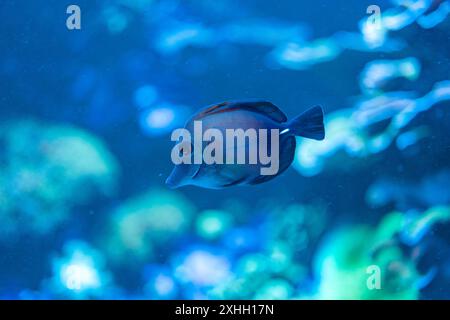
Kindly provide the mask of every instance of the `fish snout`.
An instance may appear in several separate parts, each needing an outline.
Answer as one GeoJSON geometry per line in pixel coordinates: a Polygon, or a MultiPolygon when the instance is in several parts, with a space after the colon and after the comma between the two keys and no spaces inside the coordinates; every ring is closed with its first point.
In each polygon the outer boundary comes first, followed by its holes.
{"type": "Polygon", "coordinates": [[[179,187],[179,184],[173,179],[172,175],[168,175],[170,176],[166,179],[165,184],[171,189],[175,189],[179,187]]]}
{"type": "Polygon", "coordinates": [[[182,171],[177,167],[176,166],[168,177],[165,182],[168,187],[172,189],[175,189],[180,187],[186,184],[185,177],[185,176],[182,171]]]}

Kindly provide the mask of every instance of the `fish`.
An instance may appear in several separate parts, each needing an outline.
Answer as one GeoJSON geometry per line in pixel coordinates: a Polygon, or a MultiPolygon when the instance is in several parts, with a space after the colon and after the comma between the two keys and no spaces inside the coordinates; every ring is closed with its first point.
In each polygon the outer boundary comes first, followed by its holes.
{"type": "MultiPolygon", "coordinates": [[[[321,106],[312,107],[297,117],[289,121],[284,113],[274,104],[265,100],[245,100],[243,101],[229,101],[211,105],[202,109],[192,116],[186,123],[184,130],[195,137],[196,123],[201,122],[202,130],[214,129],[225,137],[228,130],[244,130],[253,129],[260,133],[257,137],[258,143],[262,141],[262,132],[268,132],[265,141],[267,142],[266,151],[271,150],[270,158],[277,155],[278,167],[276,174],[262,174],[264,165],[260,162],[254,163],[215,163],[209,164],[204,162],[176,163],[165,184],[172,189],[189,185],[211,189],[220,189],[234,186],[251,185],[257,185],[271,180],[283,173],[291,164],[294,158],[296,146],[296,136],[320,141],[325,138],[324,120],[324,113],[321,106]],[[278,131],[278,153],[273,151],[274,143],[274,137],[278,131]]],[[[248,160],[249,152],[249,144],[236,144],[230,145],[227,139],[223,152],[228,152],[232,151],[234,155],[241,153],[245,154],[248,160]]],[[[195,158],[200,152],[191,141],[189,147],[180,147],[178,153],[195,158]]],[[[214,141],[202,141],[201,145],[204,151],[214,141]]]]}

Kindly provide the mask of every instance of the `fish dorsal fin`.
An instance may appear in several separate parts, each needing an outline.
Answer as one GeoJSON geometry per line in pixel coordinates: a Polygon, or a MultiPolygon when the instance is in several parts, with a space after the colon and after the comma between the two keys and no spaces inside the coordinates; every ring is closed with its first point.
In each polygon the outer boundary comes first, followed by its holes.
{"type": "Polygon", "coordinates": [[[236,111],[237,110],[247,110],[263,114],[272,119],[280,123],[286,122],[287,118],[285,114],[276,106],[269,101],[259,100],[247,100],[243,101],[225,102],[213,105],[208,107],[204,110],[200,112],[197,118],[203,117],[207,115],[211,115],[219,113],[236,111]]]}
{"type": "Polygon", "coordinates": [[[207,107],[201,111],[199,112],[199,116],[203,116],[209,114],[211,114],[215,112],[225,108],[231,104],[231,102],[221,102],[223,103],[214,104],[207,107]]]}

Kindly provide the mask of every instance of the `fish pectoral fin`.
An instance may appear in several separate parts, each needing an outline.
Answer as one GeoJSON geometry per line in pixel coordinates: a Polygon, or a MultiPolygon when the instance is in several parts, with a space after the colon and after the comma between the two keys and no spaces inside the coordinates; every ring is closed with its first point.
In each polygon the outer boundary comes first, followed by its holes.
{"type": "Polygon", "coordinates": [[[200,165],[199,164],[197,169],[191,177],[191,179],[195,179],[199,174],[202,166],[200,165]]]}

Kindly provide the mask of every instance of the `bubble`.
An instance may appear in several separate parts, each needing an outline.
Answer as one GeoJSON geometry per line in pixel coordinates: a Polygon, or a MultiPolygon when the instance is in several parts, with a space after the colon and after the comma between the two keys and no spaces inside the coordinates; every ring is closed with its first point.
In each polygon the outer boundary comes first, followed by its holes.
{"type": "Polygon", "coordinates": [[[149,108],[141,111],[140,116],[140,125],[144,133],[151,136],[157,136],[166,134],[178,126],[182,126],[189,112],[189,108],[182,106],[173,105],[169,103],[161,103],[149,108]]]}
{"type": "Polygon", "coordinates": [[[216,210],[208,210],[203,212],[198,216],[196,224],[197,233],[201,236],[208,239],[214,239],[220,236],[225,233],[231,224],[231,217],[229,213],[216,210]]]}
{"type": "Polygon", "coordinates": [[[326,39],[319,39],[307,45],[301,44],[292,42],[277,48],[272,52],[270,56],[276,64],[290,69],[299,70],[308,68],[313,65],[319,63],[332,60],[342,51],[333,41],[326,39]]]}
{"type": "Polygon", "coordinates": [[[84,299],[88,298],[105,297],[105,291],[109,289],[112,293],[112,282],[110,273],[104,269],[104,261],[99,252],[91,247],[87,243],[80,241],[71,241],[64,244],[63,253],[52,260],[53,277],[43,282],[43,287],[51,294],[58,298],[84,299]]]}
{"type": "Polygon", "coordinates": [[[231,274],[230,271],[230,265],[228,259],[222,255],[206,249],[193,249],[193,250],[184,255],[184,257],[180,259],[180,263],[176,266],[175,274],[181,281],[193,283],[194,285],[203,286],[214,286],[227,280],[231,274]]]}
{"type": "Polygon", "coordinates": [[[111,6],[104,9],[103,14],[108,30],[113,34],[121,33],[123,31],[128,27],[130,17],[123,11],[115,7],[111,6]]]}
{"type": "Polygon", "coordinates": [[[145,127],[151,130],[163,129],[167,127],[171,124],[175,117],[173,110],[166,108],[159,108],[150,110],[144,113],[143,117],[145,125],[145,127]]]}
{"type": "Polygon", "coordinates": [[[144,289],[146,296],[152,299],[172,299],[176,298],[179,292],[178,285],[171,272],[171,270],[166,267],[156,265],[146,266],[145,274],[145,278],[146,284],[144,289]]]}
{"type": "Polygon", "coordinates": [[[257,248],[259,244],[257,240],[258,239],[258,235],[256,231],[249,227],[240,227],[231,229],[224,234],[224,243],[230,250],[238,252],[245,251],[257,248]]]}
{"type": "Polygon", "coordinates": [[[258,253],[253,253],[255,254],[248,254],[244,256],[239,260],[237,268],[239,274],[240,273],[246,274],[261,273],[267,271],[269,267],[268,261],[266,257],[262,254],[258,253]]]}
{"type": "Polygon", "coordinates": [[[154,86],[150,85],[145,85],[140,87],[135,91],[134,96],[134,101],[136,106],[141,109],[149,108],[153,104],[155,103],[158,97],[158,92],[154,86]]]}
{"type": "Polygon", "coordinates": [[[283,300],[289,299],[291,295],[293,290],[290,284],[286,281],[282,279],[272,279],[263,285],[255,296],[255,299],[260,300],[283,300]]]}

